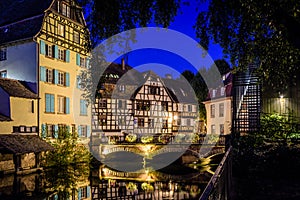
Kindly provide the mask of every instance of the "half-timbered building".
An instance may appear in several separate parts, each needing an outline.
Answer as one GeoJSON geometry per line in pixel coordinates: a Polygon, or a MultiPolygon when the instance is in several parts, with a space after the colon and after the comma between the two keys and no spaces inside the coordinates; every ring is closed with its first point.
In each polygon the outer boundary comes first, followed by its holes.
{"type": "Polygon", "coordinates": [[[78,82],[79,74],[88,67],[89,46],[90,46],[89,32],[83,16],[82,9],[75,0],[24,0],[20,1],[8,0],[0,10],[0,73],[2,77],[33,82],[36,86],[35,93],[39,96],[38,107],[38,127],[39,131],[43,137],[57,137],[58,128],[63,128],[71,130],[77,130],[80,137],[87,137],[90,133],[90,126],[91,116],[85,100],[81,98],[82,91],[78,82]]]}
{"type": "Polygon", "coordinates": [[[169,78],[162,78],[153,72],[149,71],[142,73],[138,72],[129,66],[112,63],[106,70],[102,76],[100,86],[93,110],[93,134],[97,136],[125,136],[129,134],[135,135],[138,139],[144,136],[161,136],[159,135],[173,136],[179,133],[193,133],[196,117],[197,119],[198,109],[195,98],[191,94],[180,81],[169,78]]]}

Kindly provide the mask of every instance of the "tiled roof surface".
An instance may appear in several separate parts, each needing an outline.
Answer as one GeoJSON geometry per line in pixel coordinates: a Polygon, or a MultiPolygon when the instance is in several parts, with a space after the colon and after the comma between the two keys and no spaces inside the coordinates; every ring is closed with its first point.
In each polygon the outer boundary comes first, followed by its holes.
{"type": "Polygon", "coordinates": [[[33,93],[17,80],[10,79],[6,78],[0,78],[0,87],[4,89],[9,95],[14,97],[29,98],[34,99],[38,98],[38,95],[33,93]]]}
{"type": "Polygon", "coordinates": [[[7,134],[3,134],[5,135],[0,135],[0,148],[1,152],[0,153],[10,153],[15,154],[17,155],[27,153],[34,152],[36,153],[45,151],[54,150],[54,149],[51,145],[39,138],[39,136],[35,135],[27,135],[7,134]]]}

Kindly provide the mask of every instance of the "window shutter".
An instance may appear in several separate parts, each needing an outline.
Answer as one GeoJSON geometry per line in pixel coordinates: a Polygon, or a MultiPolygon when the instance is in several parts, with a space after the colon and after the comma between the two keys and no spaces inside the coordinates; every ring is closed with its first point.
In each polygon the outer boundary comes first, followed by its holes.
{"type": "Polygon", "coordinates": [[[50,103],[50,112],[54,113],[54,95],[52,95],[54,94],[50,95],[50,100],[51,98],[50,103]]]}
{"type": "Polygon", "coordinates": [[[46,68],[42,66],[40,66],[40,81],[46,81],[46,68]]]}
{"type": "Polygon", "coordinates": [[[59,76],[58,77],[58,73],[59,75],[58,70],[54,70],[54,84],[58,84],[58,78],[59,76]]]}
{"type": "Polygon", "coordinates": [[[81,98],[80,101],[80,113],[82,116],[83,112],[83,106],[84,102],[81,98]]]}
{"type": "Polygon", "coordinates": [[[54,138],[58,139],[56,138],[58,138],[58,134],[59,130],[58,125],[54,125],[54,138]]]}
{"type": "Polygon", "coordinates": [[[40,40],[40,54],[45,55],[45,42],[42,40],[40,40]]]}
{"type": "Polygon", "coordinates": [[[81,200],[81,189],[79,187],[78,192],[78,200],[81,200]]]}
{"type": "Polygon", "coordinates": [[[66,62],[70,63],[68,62],[70,62],[70,51],[68,50],[66,50],[66,62]]]}
{"type": "Polygon", "coordinates": [[[80,54],[77,53],[76,56],[76,65],[80,66],[80,54]]]}
{"type": "Polygon", "coordinates": [[[54,56],[57,60],[59,56],[58,57],[59,53],[58,51],[58,47],[59,46],[55,45],[54,50],[54,56]]]}
{"type": "Polygon", "coordinates": [[[41,134],[42,138],[46,138],[46,134],[47,130],[46,128],[46,124],[42,124],[41,127],[41,134]]]}
{"type": "Polygon", "coordinates": [[[70,114],[70,101],[69,97],[66,97],[66,114],[70,114]]]}
{"type": "Polygon", "coordinates": [[[69,87],[70,85],[70,77],[69,73],[67,73],[65,74],[66,78],[66,86],[69,87]]]}
{"type": "Polygon", "coordinates": [[[89,138],[91,135],[91,129],[90,125],[87,125],[87,137],[89,138]]]}
{"type": "Polygon", "coordinates": [[[82,137],[82,135],[81,126],[79,124],[78,129],[78,137],[82,137]]]}
{"type": "Polygon", "coordinates": [[[90,186],[87,186],[87,198],[91,197],[90,196],[91,189],[90,186]]]}
{"type": "Polygon", "coordinates": [[[46,108],[46,112],[51,112],[51,98],[50,94],[46,94],[45,98],[46,96],[46,103],[45,101],[46,106],[45,104],[46,108]]]}
{"type": "Polygon", "coordinates": [[[87,57],[86,60],[86,68],[89,69],[90,67],[90,58],[87,57]]]}
{"type": "Polygon", "coordinates": [[[81,81],[80,82],[80,77],[81,76],[77,75],[76,84],[78,89],[81,89],[80,83],[81,81]]]}

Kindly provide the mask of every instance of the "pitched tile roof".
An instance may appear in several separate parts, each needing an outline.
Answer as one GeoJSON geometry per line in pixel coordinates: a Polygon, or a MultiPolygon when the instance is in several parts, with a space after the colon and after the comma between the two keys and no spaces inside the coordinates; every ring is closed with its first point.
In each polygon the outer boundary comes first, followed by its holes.
{"type": "Polygon", "coordinates": [[[44,141],[36,135],[29,135],[9,134],[2,134],[4,135],[0,135],[0,153],[10,153],[18,155],[32,152],[37,153],[45,151],[50,151],[55,149],[51,146],[51,145],[44,141]]]}
{"type": "Polygon", "coordinates": [[[25,98],[36,99],[38,98],[38,95],[32,92],[28,89],[22,84],[17,80],[10,79],[6,78],[0,78],[0,87],[4,89],[10,96],[17,97],[25,98]]]}

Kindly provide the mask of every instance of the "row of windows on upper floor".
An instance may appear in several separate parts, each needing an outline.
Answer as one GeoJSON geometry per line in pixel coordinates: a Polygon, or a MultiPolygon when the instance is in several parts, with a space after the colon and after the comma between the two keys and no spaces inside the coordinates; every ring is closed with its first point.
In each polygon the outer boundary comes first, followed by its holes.
{"type": "MultiPolygon", "coordinates": [[[[57,45],[48,44],[46,43],[42,40],[40,40],[40,54],[44,55],[49,58],[56,59],[65,62],[70,62],[70,50],[66,49],[59,48],[57,45]]],[[[76,54],[76,65],[85,68],[89,68],[89,58],[86,58],[77,53],[76,54]]]]}
{"type": "MultiPolygon", "coordinates": [[[[151,101],[145,100],[136,100],[135,105],[135,109],[141,111],[148,111],[152,108],[154,108],[151,110],[154,110],[159,111],[157,110],[164,111],[171,111],[169,106],[171,106],[172,105],[168,102],[166,101],[162,101],[161,100],[160,105],[152,105],[152,107],[151,106],[151,101]]],[[[108,106],[107,99],[99,99],[98,104],[98,108],[101,108],[106,109],[108,106]]],[[[127,109],[127,101],[125,100],[118,100],[117,108],[120,109],[127,109]]],[[[190,105],[183,105],[182,109],[180,110],[190,112],[195,112],[194,108],[193,110],[193,105],[188,104],[190,105]]]]}
{"type": "Polygon", "coordinates": [[[63,86],[69,87],[70,85],[70,75],[68,72],[64,72],[56,69],[52,69],[41,66],[40,67],[40,81],[46,82],[49,83],[58,85],[63,86]]]}
{"type": "MultiPolygon", "coordinates": [[[[210,116],[211,118],[215,118],[216,112],[216,106],[217,105],[214,104],[210,105],[210,116]]],[[[220,103],[219,106],[219,117],[224,117],[224,103],[220,103]]]]}
{"type": "Polygon", "coordinates": [[[51,124],[42,124],[41,127],[41,134],[42,138],[58,138],[67,132],[68,133],[76,133],[77,131],[78,137],[82,138],[90,137],[91,135],[91,129],[90,125],[78,125],[76,131],[76,126],[77,125],[73,124],[71,126],[63,124],[55,124],[57,125],[51,124]]]}
{"type": "MultiPolygon", "coordinates": [[[[57,112],[59,114],[70,114],[70,98],[65,96],[59,95],[58,94],[56,98],[57,112]]],[[[45,113],[55,113],[55,95],[53,94],[45,94],[45,113]]],[[[80,99],[80,115],[83,116],[87,116],[87,104],[86,100],[82,99],[80,99]]]]}

